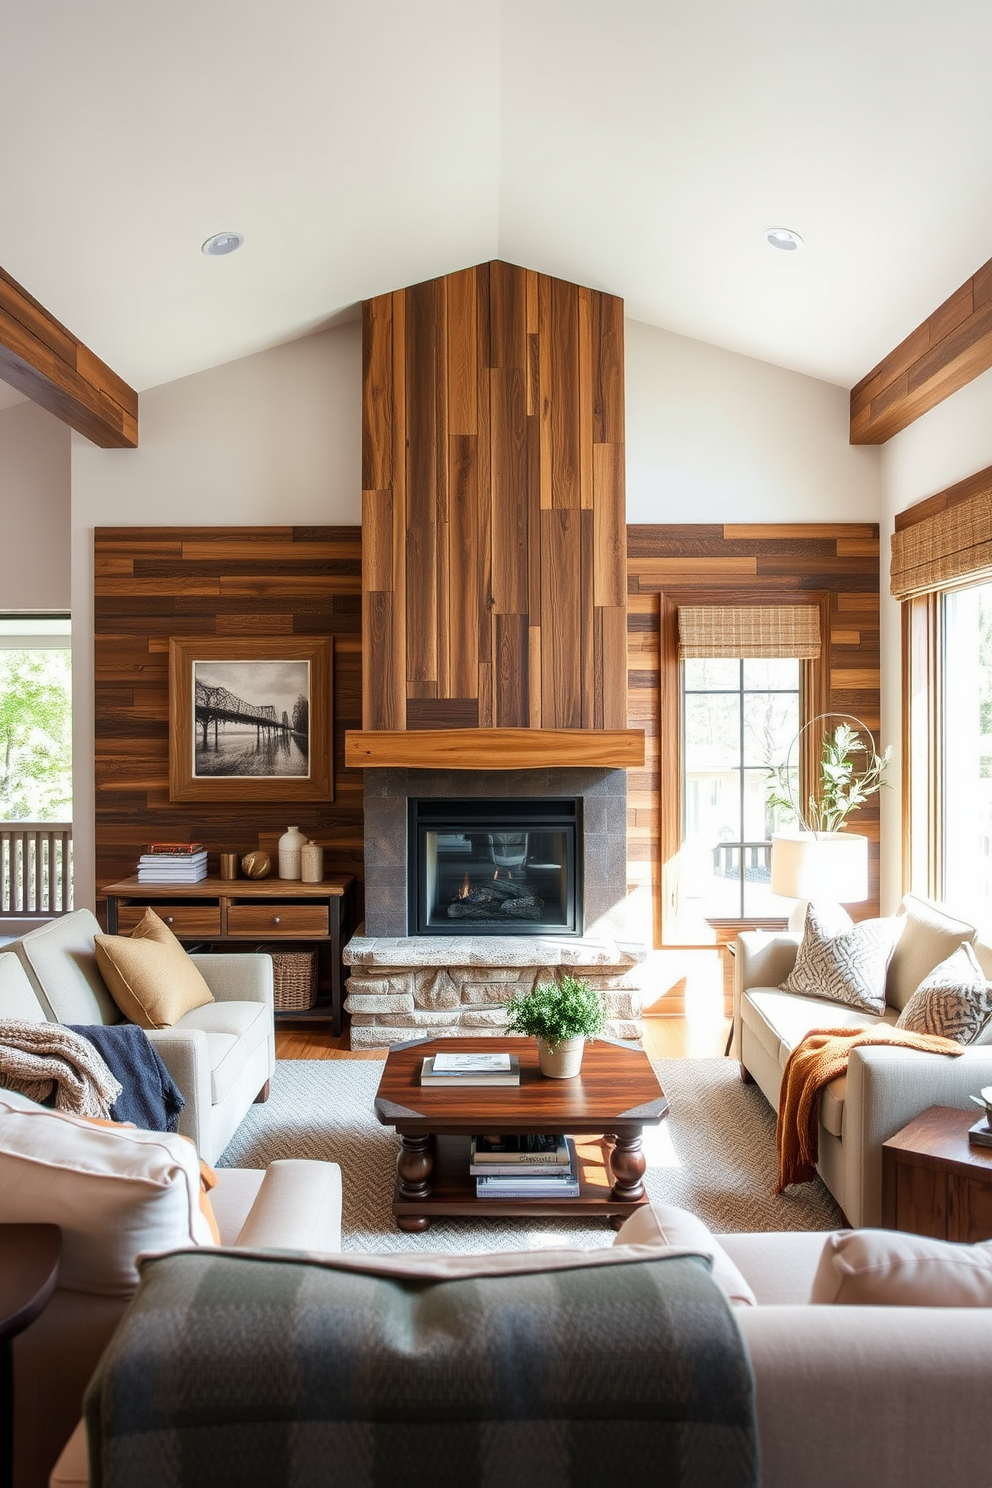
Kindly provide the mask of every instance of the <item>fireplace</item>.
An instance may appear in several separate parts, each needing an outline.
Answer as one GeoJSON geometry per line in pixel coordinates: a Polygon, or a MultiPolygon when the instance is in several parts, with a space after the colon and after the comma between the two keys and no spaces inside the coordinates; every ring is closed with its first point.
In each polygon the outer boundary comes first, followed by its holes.
{"type": "Polygon", "coordinates": [[[583,931],[580,855],[577,850],[582,824],[582,801],[578,798],[449,799],[433,797],[409,799],[409,933],[432,935],[533,935],[538,934],[581,935],[583,931]]]}

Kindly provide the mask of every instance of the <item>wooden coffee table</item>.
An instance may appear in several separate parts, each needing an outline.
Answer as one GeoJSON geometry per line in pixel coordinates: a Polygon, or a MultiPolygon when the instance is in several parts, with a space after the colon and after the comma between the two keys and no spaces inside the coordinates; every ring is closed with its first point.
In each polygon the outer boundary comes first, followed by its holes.
{"type": "Polygon", "coordinates": [[[433,1217],[606,1215],[617,1225],[647,1201],[642,1181],[646,1164],[642,1149],[642,1127],[659,1125],[668,1112],[668,1102],[645,1052],[604,1038],[585,1046],[581,1074],[571,1079],[546,1078],[539,1071],[536,1044],[531,1038],[420,1040],[391,1046],[375,1100],[376,1115],[383,1125],[394,1127],[401,1139],[392,1209],[401,1230],[426,1231],[433,1217]],[[599,1139],[576,1142],[580,1173],[580,1197],[572,1199],[478,1199],[469,1169],[469,1136],[497,1132],[505,1135],[558,1133],[599,1139]],[[423,1058],[435,1052],[515,1052],[522,1070],[520,1086],[478,1086],[448,1090],[419,1084],[423,1058]]]}

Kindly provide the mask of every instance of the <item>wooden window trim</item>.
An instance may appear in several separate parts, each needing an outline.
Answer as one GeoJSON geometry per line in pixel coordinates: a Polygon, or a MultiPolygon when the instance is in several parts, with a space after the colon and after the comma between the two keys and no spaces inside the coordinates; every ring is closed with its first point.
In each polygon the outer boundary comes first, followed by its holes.
{"type": "Polygon", "coordinates": [[[902,892],[915,892],[940,900],[943,895],[942,842],[943,838],[941,705],[943,682],[943,589],[914,597],[902,603],[902,837],[902,892]]]}
{"type": "MultiPolygon", "coordinates": [[[[694,586],[659,592],[659,812],[660,880],[654,900],[654,943],[667,949],[689,944],[678,933],[678,869],[682,832],[683,768],[682,748],[682,690],[680,680],[678,606],[719,605],[811,604],[820,607],[820,637],[830,637],[830,596],[828,591],[763,591],[759,589],[702,589],[694,586]]],[[[829,711],[829,660],[825,646],[819,658],[801,662],[800,713],[803,721],[829,711]]],[[[811,730],[805,740],[800,762],[800,793],[804,799],[814,775],[819,752],[818,741],[810,738],[811,730]]],[[[785,918],[775,921],[714,921],[714,944],[724,942],[726,935],[719,927],[782,926],[785,918]]]]}

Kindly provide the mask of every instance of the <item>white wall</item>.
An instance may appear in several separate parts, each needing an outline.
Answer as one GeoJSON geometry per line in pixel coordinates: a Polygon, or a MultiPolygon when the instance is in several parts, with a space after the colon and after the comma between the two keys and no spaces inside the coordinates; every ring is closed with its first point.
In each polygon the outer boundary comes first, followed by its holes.
{"type": "Polygon", "coordinates": [[[0,609],[66,611],[70,609],[70,430],[35,403],[25,401],[0,410],[0,529],[4,558],[0,597],[0,609]]]}
{"type": "Polygon", "coordinates": [[[627,519],[630,523],[689,522],[709,523],[744,522],[878,521],[879,514],[879,451],[849,445],[849,393],[840,387],[628,319],[625,324],[627,519]]]}
{"type": "Polygon", "coordinates": [[[882,910],[896,904],[902,888],[900,759],[901,721],[901,664],[900,607],[888,592],[889,541],[896,513],[992,464],[992,371],[988,371],[945,401],[881,447],[882,621],[882,737],[895,745],[897,753],[890,774],[893,790],[882,793],[882,910]]]}
{"type": "Polygon", "coordinates": [[[93,529],[100,526],[253,526],[358,524],[361,516],[361,325],[355,322],[140,393],[139,449],[104,451],[77,435],[72,435],[71,486],[74,725],[74,863],[76,904],[93,906],[95,889],[93,853],[93,529]]]}

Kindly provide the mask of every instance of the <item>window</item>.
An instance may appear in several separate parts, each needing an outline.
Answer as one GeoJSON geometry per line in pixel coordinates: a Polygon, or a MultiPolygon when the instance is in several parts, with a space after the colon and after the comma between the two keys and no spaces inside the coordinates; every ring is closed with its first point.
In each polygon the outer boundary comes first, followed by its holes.
{"type": "MultiPolygon", "coordinates": [[[[655,906],[655,943],[662,946],[708,946],[730,939],[744,925],[784,923],[793,905],[770,895],[770,833],[780,825],[780,814],[767,807],[767,771],[784,763],[803,721],[830,710],[829,671],[821,655],[821,637],[829,635],[830,599],[825,591],[731,591],[699,587],[664,591],[659,595],[658,860],[655,906]]],[[[805,747],[793,753],[793,788],[811,779],[816,755],[805,747]]]]}
{"type": "Polygon", "coordinates": [[[68,912],[72,905],[72,808],[70,623],[67,616],[18,615],[0,616],[0,925],[13,932],[17,918],[26,916],[24,928],[36,919],[68,912]]]}
{"type": "MultiPolygon", "coordinates": [[[[686,659],[682,664],[683,829],[680,856],[680,917],[687,929],[693,921],[762,919],[787,916],[793,904],[772,895],[770,888],[771,835],[783,824],[783,812],[768,805],[768,772],[784,765],[800,730],[801,669],[799,659],[686,659]]],[[[790,784],[794,796],[798,787],[798,770],[794,768],[790,784]]]]}
{"type": "Polygon", "coordinates": [[[905,641],[905,686],[909,744],[905,773],[906,839],[905,872],[908,888],[954,904],[957,913],[983,927],[992,926],[992,582],[911,597],[906,606],[905,641]]]}

